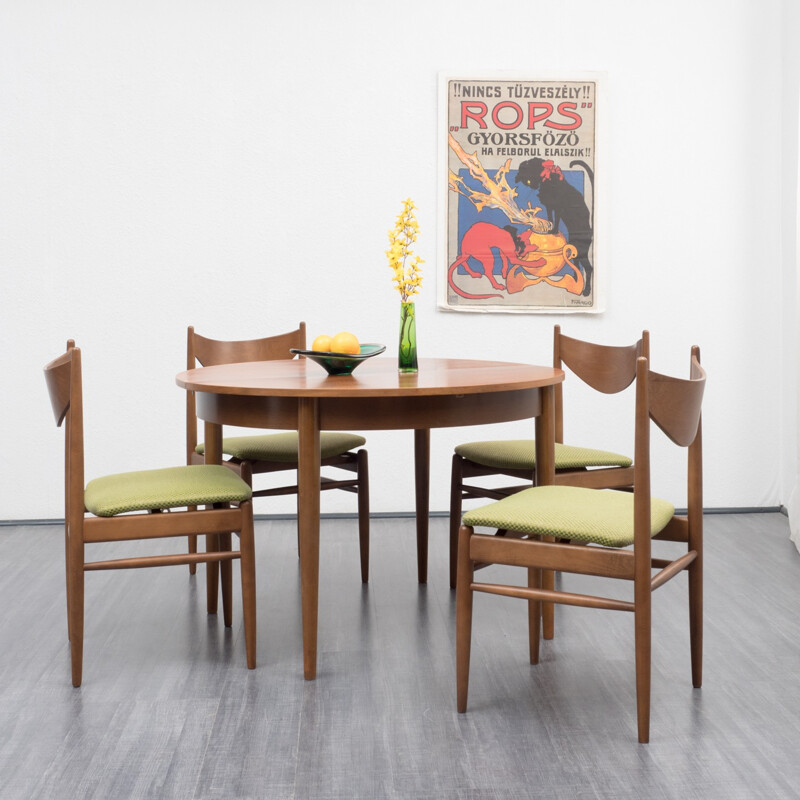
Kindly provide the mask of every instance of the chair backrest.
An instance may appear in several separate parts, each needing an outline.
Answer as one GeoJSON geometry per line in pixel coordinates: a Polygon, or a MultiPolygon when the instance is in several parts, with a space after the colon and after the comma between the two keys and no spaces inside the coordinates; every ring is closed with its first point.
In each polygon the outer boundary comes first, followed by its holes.
{"type": "MultiPolygon", "coordinates": [[[[636,343],[628,346],[608,346],[580,340],[563,335],[559,325],[554,325],[554,347],[553,364],[555,368],[562,369],[566,367],[585,383],[597,391],[607,394],[614,394],[622,391],[632,384],[637,374],[637,359],[643,357],[649,360],[649,331],[643,331],[642,336],[636,343]]],[[[563,443],[563,392],[562,383],[555,386],[555,440],[563,443]]]]}
{"type": "MultiPolygon", "coordinates": [[[[221,364],[257,361],[264,361],[294,358],[289,349],[306,349],[306,329],[305,322],[300,322],[297,329],[289,332],[259,339],[226,341],[207,338],[196,333],[193,326],[188,326],[187,345],[187,369],[193,369],[199,366],[213,366],[221,364]]],[[[197,430],[195,392],[186,391],[186,428],[187,460],[191,458],[197,444],[197,430]]]]}
{"type": "Polygon", "coordinates": [[[48,364],[44,369],[45,378],[57,426],[65,425],[65,524],[73,530],[78,531],[82,528],[83,513],[84,467],[83,420],[81,352],[75,345],[74,340],[68,340],[66,352],[48,364]]]}
{"type": "Polygon", "coordinates": [[[695,440],[700,423],[701,409],[705,383],[705,373],[699,362],[699,348],[695,346],[692,350],[690,377],[688,381],[648,371],[650,417],[675,444],[682,447],[690,447],[695,440]]]}
{"type": "Polygon", "coordinates": [[[291,358],[290,348],[306,349],[306,334],[305,323],[301,322],[296,330],[264,338],[249,340],[228,341],[211,339],[197,334],[192,326],[188,327],[187,369],[192,369],[198,366],[212,366],[221,364],[273,360],[291,358]]]}
{"type": "Polygon", "coordinates": [[[688,449],[688,506],[689,526],[699,525],[702,517],[702,434],[701,411],[706,379],[706,374],[701,365],[699,347],[693,346],[691,352],[689,379],[676,378],[651,371],[647,358],[639,358],[637,364],[636,411],[636,433],[634,475],[635,547],[649,554],[650,530],[650,422],[654,422],[675,445],[688,449]]]}

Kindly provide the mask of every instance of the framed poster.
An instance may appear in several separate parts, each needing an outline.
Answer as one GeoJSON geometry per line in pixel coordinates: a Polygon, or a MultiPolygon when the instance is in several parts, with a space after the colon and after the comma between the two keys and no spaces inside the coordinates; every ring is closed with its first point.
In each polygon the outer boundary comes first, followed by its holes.
{"type": "Polygon", "coordinates": [[[598,287],[603,281],[603,263],[599,263],[596,232],[598,164],[597,148],[598,106],[602,101],[600,73],[545,79],[517,79],[487,76],[474,78],[441,74],[440,181],[445,210],[440,232],[439,308],[459,311],[500,312],[600,312],[598,287]]]}

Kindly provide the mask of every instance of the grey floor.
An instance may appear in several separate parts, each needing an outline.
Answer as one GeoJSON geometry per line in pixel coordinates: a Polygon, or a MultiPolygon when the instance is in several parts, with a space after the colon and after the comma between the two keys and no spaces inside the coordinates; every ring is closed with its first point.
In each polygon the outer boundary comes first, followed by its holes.
{"type": "MultiPolygon", "coordinates": [[[[691,689],[684,576],[660,589],[655,597],[652,743],[637,744],[633,679],[632,614],[558,607],[556,639],[543,645],[541,665],[528,665],[524,602],[482,595],[476,598],[469,712],[455,712],[454,598],[446,584],[446,520],[432,519],[429,585],[416,584],[413,521],[374,519],[371,584],[360,584],[354,520],[323,520],[318,680],[306,683],[302,677],[299,583],[292,522],[257,522],[259,669],[246,671],[239,601],[231,630],[204,612],[204,575],[190,578],[184,568],[88,574],[84,686],[71,688],[64,603],[61,529],[40,526],[0,528],[0,799],[32,798],[226,798],[383,798],[487,800],[495,798],[617,798],[733,800],[800,798],[800,555],[789,540],[787,519],[779,514],[707,516],[705,680],[703,690],[691,689]]],[[[565,576],[564,586],[586,588],[590,580],[565,576]]]]}

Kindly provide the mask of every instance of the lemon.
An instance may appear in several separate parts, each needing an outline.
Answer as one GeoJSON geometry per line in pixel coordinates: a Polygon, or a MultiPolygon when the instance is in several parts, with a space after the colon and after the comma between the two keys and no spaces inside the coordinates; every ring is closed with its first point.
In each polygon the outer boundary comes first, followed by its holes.
{"type": "Polygon", "coordinates": [[[335,353],[356,354],[360,354],[360,343],[355,335],[347,331],[343,331],[336,334],[330,341],[330,351],[335,353]]]}
{"type": "Polygon", "coordinates": [[[315,338],[312,344],[312,351],[321,352],[330,352],[332,348],[331,345],[332,340],[330,336],[322,334],[315,338]]]}

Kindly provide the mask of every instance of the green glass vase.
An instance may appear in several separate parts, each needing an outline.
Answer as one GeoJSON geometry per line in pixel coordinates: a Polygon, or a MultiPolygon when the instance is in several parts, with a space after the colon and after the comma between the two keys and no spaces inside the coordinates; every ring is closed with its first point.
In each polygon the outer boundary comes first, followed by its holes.
{"type": "Polygon", "coordinates": [[[415,307],[414,302],[401,302],[400,332],[398,358],[398,368],[400,373],[418,373],[416,330],[415,307]]]}

